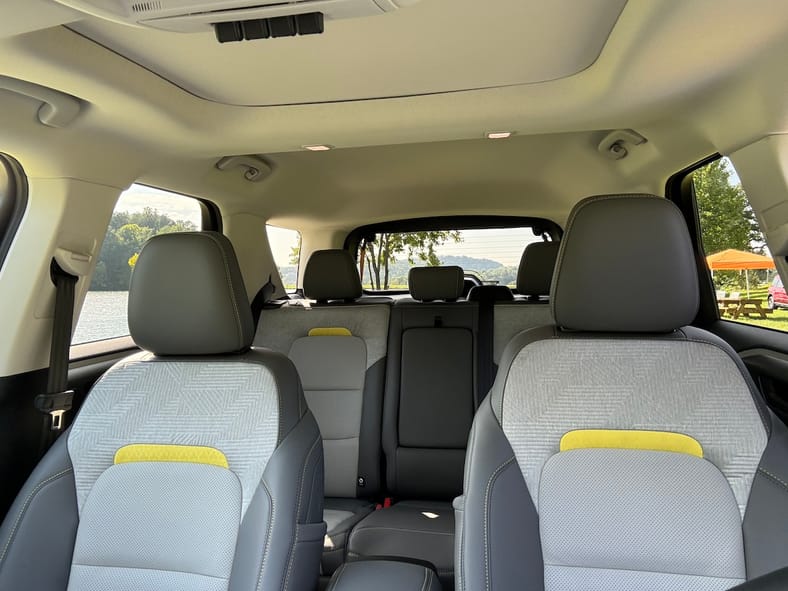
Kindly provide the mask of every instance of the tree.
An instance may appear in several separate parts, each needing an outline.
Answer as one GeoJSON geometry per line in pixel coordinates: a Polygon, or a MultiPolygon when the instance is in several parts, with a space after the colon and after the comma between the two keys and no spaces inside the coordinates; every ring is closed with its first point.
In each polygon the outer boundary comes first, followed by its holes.
{"type": "MultiPolygon", "coordinates": [[[[728,159],[721,158],[696,171],[693,175],[693,180],[698,208],[704,250],[708,255],[727,249],[758,252],[763,252],[764,239],[741,184],[732,181],[732,166],[728,159]]],[[[743,287],[744,283],[743,275],[736,271],[716,271],[715,282],[719,287],[743,287]]]]}
{"type": "Polygon", "coordinates": [[[141,212],[132,213],[123,211],[114,213],[111,219],[106,237],[102,246],[91,283],[90,289],[98,291],[128,291],[131,274],[142,246],[150,237],[157,234],[196,230],[195,224],[184,220],[175,220],[151,208],[146,208],[141,212]]]}
{"type": "Polygon", "coordinates": [[[396,233],[378,234],[376,241],[366,243],[365,257],[371,285],[376,289],[388,289],[390,285],[389,278],[390,265],[397,260],[397,256],[404,254],[409,264],[414,265],[418,261],[425,263],[429,266],[435,266],[440,265],[440,260],[435,252],[435,248],[449,241],[462,242],[460,231],[426,231],[424,232],[396,233]]]}
{"type": "Polygon", "coordinates": [[[732,184],[730,163],[726,159],[719,159],[695,172],[693,178],[701,225],[704,249],[709,255],[729,248],[746,251],[755,251],[762,250],[763,238],[745,193],[740,184],[732,184]]]}

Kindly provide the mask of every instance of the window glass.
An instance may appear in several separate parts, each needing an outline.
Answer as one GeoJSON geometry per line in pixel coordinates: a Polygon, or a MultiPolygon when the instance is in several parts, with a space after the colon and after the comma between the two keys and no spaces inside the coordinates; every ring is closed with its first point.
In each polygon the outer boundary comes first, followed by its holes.
{"type": "Polygon", "coordinates": [[[128,335],[127,311],[128,293],[130,278],[140,250],[147,239],[158,234],[201,229],[202,208],[198,200],[161,190],[135,184],[121,194],[116,205],[80,315],[71,344],[78,344],[128,335]]]}
{"type": "Polygon", "coordinates": [[[300,258],[301,236],[299,231],[268,225],[266,226],[269,243],[274,260],[285,288],[289,292],[296,291],[300,258]]]}
{"type": "Polygon", "coordinates": [[[455,265],[463,268],[466,274],[474,276],[483,283],[515,286],[518,267],[523,251],[527,244],[543,240],[535,235],[530,227],[514,228],[464,229],[459,230],[377,234],[375,240],[365,245],[363,285],[366,289],[381,290],[395,290],[406,289],[409,269],[415,266],[455,265]]]}
{"type": "Polygon", "coordinates": [[[719,310],[723,319],[788,331],[788,299],[755,216],[732,163],[725,157],[707,165],[693,173],[693,181],[698,206],[703,246],[714,283],[719,310]]]}

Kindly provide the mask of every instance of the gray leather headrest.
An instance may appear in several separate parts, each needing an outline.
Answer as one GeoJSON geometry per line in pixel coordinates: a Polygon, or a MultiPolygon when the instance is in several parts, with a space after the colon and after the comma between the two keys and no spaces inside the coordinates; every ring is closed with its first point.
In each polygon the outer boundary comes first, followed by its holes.
{"type": "Polygon", "coordinates": [[[321,302],[332,300],[353,300],[362,296],[362,287],[358,270],[351,254],[347,251],[340,249],[328,249],[313,252],[308,261],[305,269],[303,286],[305,297],[321,302]]]}
{"type": "Polygon", "coordinates": [[[549,295],[559,248],[559,242],[540,242],[529,244],[524,250],[518,270],[516,286],[519,294],[530,296],[542,296],[549,295]]]}
{"type": "Polygon", "coordinates": [[[464,283],[464,273],[462,268],[458,266],[440,266],[436,267],[414,267],[409,270],[408,283],[411,298],[422,301],[431,301],[438,300],[453,301],[458,299],[462,294],[464,283]]]}
{"type": "Polygon", "coordinates": [[[581,331],[620,332],[669,332],[692,322],[697,314],[699,301],[697,273],[693,251],[685,221],[679,209],[669,200],[651,195],[613,195],[592,197],[579,202],[571,212],[560,248],[552,290],[552,310],[556,323],[562,328],[581,331]]]}
{"type": "Polygon", "coordinates": [[[158,355],[209,355],[239,352],[250,348],[254,335],[254,326],[249,302],[233,247],[224,235],[213,232],[191,232],[159,235],[150,239],[141,250],[131,279],[128,307],[129,326],[131,334],[137,345],[158,355]]]}

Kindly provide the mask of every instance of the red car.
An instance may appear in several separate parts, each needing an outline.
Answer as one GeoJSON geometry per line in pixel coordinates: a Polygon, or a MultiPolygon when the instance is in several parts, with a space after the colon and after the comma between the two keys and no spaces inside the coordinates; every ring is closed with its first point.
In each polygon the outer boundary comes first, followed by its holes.
{"type": "Polygon", "coordinates": [[[779,276],[775,276],[774,280],[768,290],[767,305],[769,309],[773,309],[777,307],[788,307],[788,295],[781,279],[779,276]]]}

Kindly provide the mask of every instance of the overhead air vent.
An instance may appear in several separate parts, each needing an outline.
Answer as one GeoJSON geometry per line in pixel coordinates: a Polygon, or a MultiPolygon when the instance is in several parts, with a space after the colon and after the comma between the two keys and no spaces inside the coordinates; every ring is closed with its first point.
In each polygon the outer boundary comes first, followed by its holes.
{"type": "Polygon", "coordinates": [[[131,25],[141,25],[176,32],[205,32],[213,30],[215,26],[224,23],[237,23],[266,20],[310,14],[322,14],[324,19],[332,20],[381,15],[416,3],[421,0],[203,0],[54,0],[75,9],[99,17],[131,25]]]}

